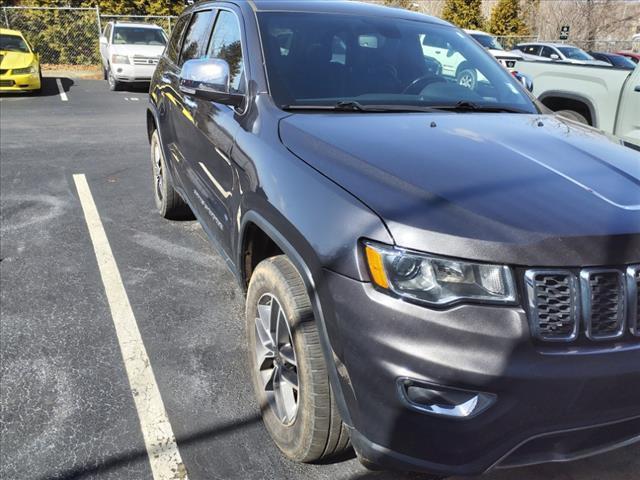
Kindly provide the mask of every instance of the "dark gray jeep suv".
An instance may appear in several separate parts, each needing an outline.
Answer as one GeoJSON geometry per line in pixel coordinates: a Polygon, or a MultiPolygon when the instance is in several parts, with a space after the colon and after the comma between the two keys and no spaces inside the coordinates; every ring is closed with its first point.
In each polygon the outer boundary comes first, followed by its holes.
{"type": "Polygon", "coordinates": [[[414,13],[353,2],[234,1],[196,3],[178,21],[153,79],[147,118],[157,206],[165,218],[196,216],[246,291],[246,327],[252,379],[268,432],[286,456],[302,462],[332,456],[352,445],[364,464],[444,475],[482,473],[492,468],[568,460],[640,441],[640,337],[638,288],[640,281],[640,154],[595,130],[543,112],[523,87],[469,36],[444,21],[414,13]],[[473,85],[462,84],[437,58],[425,54],[436,50],[463,57],[478,79],[473,85]]]}

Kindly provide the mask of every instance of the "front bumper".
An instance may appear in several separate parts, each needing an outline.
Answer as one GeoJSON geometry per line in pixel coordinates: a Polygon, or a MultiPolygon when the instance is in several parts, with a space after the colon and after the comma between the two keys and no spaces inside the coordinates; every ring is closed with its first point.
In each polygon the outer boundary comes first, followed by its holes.
{"type": "Polygon", "coordinates": [[[407,303],[374,290],[370,285],[325,271],[333,322],[327,329],[336,357],[341,386],[353,425],[352,441],[360,456],[386,467],[445,474],[476,475],[498,466],[514,466],[576,458],[640,440],[640,341],[635,340],[611,350],[604,344],[595,346],[539,345],[532,340],[525,313],[521,308],[469,305],[438,311],[407,303]],[[468,419],[450,419],[427,414],[409,408],[397,391],[398,378],[410,378],[427,384],[493,394],[497,400],[485,411],[468,419]]]}
{"type": "Polygon", "coordinates": [[[14,75],[4,75],[0,76],[0,92],[11,92],[30,91],[39,90],[41,87],[41,82],[39,74],[14,75]]]}
{"type": "Polygon", "coordinates": [[[120,64],[113,64],[111,67],[115,79],[120,82],[129,82],[133,83],[138,82],[150,82],[156,69],[156,65],[142,65],[120,64]]]}

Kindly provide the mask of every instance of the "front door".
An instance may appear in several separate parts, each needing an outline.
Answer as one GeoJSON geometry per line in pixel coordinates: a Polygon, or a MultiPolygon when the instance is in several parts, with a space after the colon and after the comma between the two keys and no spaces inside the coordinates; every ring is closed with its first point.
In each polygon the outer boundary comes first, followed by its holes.
{"type": "MultiPolygon", "coordinates": [[[[238,201],[238,182],[231,156],[235,135],[240,126],[237,120],[242,110],[202,99],[183,93],[185,111],[180,121],[185,131],[179,132],[179,146],[188,164],[189,175],[195,186],[192,195],[201,220],[205,223],[210,235],[228,257],[232,255],[231,241],[234,236],[234,214],[238,201]]],[[[230,84],[233,93],[246,93],[246,85],[243,62],[240,23],[235,12],[221,8],[206,18],[210,25],[214,25],[212,34],[203,36],[209,41],[201,48],[193,47],[193,51],[198,53],[193,58],[207,57],[224,59],[229,63],[231,75],[230,84]]],[[[186,41],[184,47],[189,48],[186,41]]]]}

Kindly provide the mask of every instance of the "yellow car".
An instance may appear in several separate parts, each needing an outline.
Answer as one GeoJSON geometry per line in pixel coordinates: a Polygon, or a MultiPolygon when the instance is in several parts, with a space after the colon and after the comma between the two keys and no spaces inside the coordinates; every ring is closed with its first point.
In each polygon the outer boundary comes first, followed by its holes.
{"type": "Polygon", "coordinates": [[[7,92],[26,91],[39,92],[41,88],[41,72],[38,54],[35,53],[28,42],[19,31],[5,29],[0,29],[0,92],[7,92]]]}

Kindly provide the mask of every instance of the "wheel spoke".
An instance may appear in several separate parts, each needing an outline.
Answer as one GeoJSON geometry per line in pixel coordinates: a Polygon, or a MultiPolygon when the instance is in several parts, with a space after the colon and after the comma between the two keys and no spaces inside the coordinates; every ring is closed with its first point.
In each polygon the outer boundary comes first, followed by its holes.
{"type": "Polygon", "coordinates": [[[273,340],[277,349],[278,327],[278,321],[281,311],[279,303],[272,298],[270,307],[269,324],[269,330],[273,340]]]}
{"type": "Polygon", "coordinates": [[[275,378],[278,368],[278,367],[274,365],[270,368],[264,369],[259,372],[261,377],[263,388],[265,391],[270,392],[274,391],[275,387],[275,378]]]}
{"type": "Polygon", "coordinates": [[[297,364],[294,351],[290,342],[280,347],[279,352],[281,357],[287,365],[294,366],[292,367],[297,367],[297,364]]]}
{"type": "Polygon", "coordinates": [[[297,395],[292,386],[287,383],[282,382],[279,386],[278,390],[281,406],[282,410],[283,408],[284,415],[282,419],[284,423],[291,421],[295,417],[296,411],[297,395]]]}
{"type": "Polygon", "coordinates": [[[286,403],[283,397],[282,381],[280,368],[276,367],[274,370],[273,385],[274,403],[276,416],[283,422],[287,421],[286,420],[286,403]]]}
{"type": "Polygon", "coordinates": [[[285,383],[289,385],[292,389],[298,390],[298,377],[296,372],[292,369],[286,368],[282,368],[280,374],[282,382],[280,386],[281,388],[285,383]]]}

